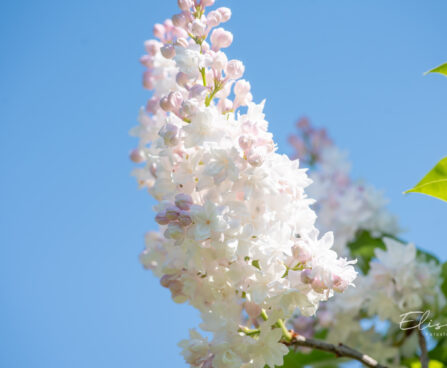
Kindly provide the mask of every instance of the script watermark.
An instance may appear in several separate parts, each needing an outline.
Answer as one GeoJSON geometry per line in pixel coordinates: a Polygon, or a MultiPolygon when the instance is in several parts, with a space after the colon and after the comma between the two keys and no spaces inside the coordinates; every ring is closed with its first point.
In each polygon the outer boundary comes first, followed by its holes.
{"type": "Polygon", "coordinates": [[[430,309],[425,311],[411,311],[400,315],[401,319],[399,326],[401,330],[407,330],[418,329],[422,331],[436,337],[447,336],[447,324],[442,324],[431,319],[430,318],[431,313],[430,309]]]}

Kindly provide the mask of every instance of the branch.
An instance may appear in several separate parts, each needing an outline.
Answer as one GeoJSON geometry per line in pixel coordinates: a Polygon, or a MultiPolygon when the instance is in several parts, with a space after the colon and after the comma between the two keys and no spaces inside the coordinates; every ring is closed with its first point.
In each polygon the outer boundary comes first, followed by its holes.
{"type": "Polygon", "coordinates": [[[421,329],[417,327],[418,339],[421,351],[420,362],[421,360],[421,368],[428,368],[428,365],[429,361],[427,347],[425,338],[421,329]]]}
{"type": "MultiPolygon", "coordinates": [[[[302,347],[306,347],[320,350],[332,353],[339,357],[346,357],[354,359],[362,363],[366,366],[372,368],[388,368],[380,364],[374,359],[367,355],[357,351],[347,346],[342,344],[334,345],[317,339],[307,338],[292,331],[292,340],[289,342],[285,341],[284,343],[289,346],[302,347]]],[[[421,368],[427,368],[424,366],[421,368]]]]}

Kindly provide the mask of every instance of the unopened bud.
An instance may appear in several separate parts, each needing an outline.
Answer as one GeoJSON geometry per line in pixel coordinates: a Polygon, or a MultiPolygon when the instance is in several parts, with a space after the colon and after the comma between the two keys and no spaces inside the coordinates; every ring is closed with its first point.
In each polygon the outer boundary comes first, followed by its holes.
{"type": "Polygon", "coordinates": [[[178,220],[179,224],[184,227],[188,226],[192,223],[192,219],[190,214],[186,211],[180,211],[179,213],[178,220]]]}
{"type": "Polygon", "coordinates": [[[184,210],[189,210],[193,203],[193,201],[190,195],[182,193],[175,195],[175,204],[179,209],[184,210]]]}
{"type": "Polygon", "coordinates": [[[159,106],[159,102],[157,98],[155,97],[151,97],[153,98],[149,99],[146,105],[146,111],[150,113],[155,114],[159,106]]]}
{"type": "Polygon", "coordinates": [[[178,5],[180,9],[184,11],[188,11],[194,4],[193,0],[178,0],[178,5]]]}
{"type": "Polygon", "coordinates": [[[252,146],[253,142],[253,139],[250,137],[246,135],[243,135],[239,137],[239,145],[245,152],[245,150],[249,150],[252,146]]]}
{"type": "Polygon", "coordinates": [[[259,305],[252,302],[247,301],[243,303],[244,308],[250,318],[254,319],[260,316],[262,308],[261,310],[261,307],[259,305]]]}
{"type": "Polygon", "coordinates": [[[243,74],[245,70],[245,68],[242,62],[238,60],[232,60],[227,63],[225,70],[227,77],[231,79],[239,79],[243,74]]]}
{"type": "Polygon", "coordinates": [[[187,40],[188,39],[182,38],[184,37],[181,37],[177,38],[175,45],[180,46],[184,48],[187,48],[189,44],[187,40]]]}
{"type": "Polygon", "coordinates": [[[149,55],[154,56],[159,50],[162,44],[159,42],[155,40],[147,40],[149,41],[145,41],[144,46],[149,55]]]}
{"type": "Polygon", "coordinates": [[[151,56],[146,54],[140,57],[140,63],[144,66],[148,67],[152,67],[153,65],[153,60],[151,56]]]}
{"type": "Polygon", "coordinates": [[[221,72],[224,69],[228,62],[228,60],[224,52],[219,51],[215,53],[214,59],[212,65],[212,66],[217,72],[221,72]]]}
{"type": "Polygon", "coordinates": [[[323,293],[327,288],[327,287],[322,280],[316,279],[314,279],[311,284],[313,290],[319,293],[323,293]]]}
{"type": "Polygon", "coordinates": [[[221,14],[217,11],[211,11],[207,16],[207,23],[208,27],[213,28],[219,25],[222,22],[221,18],[222,20],[221,14]]]}
{"type": "Polygon", "coordinates": [[[214,5],[215,1],[216,0],[202,0],[201,3],[201,5],[205,7],[214,5]]]}
{"type": "Polygon", "coordinates": [[[176,80],[177,84],[178,84],[183,87],[187,87],[186,86],[189,80],[189,76],[186,73],[180,72],[176,75],[176,80]]]}
{"type": "Polygon", "coordinates": [[[168,220],[173,221],[177,220],[180,211],[179,210],[176,206],[170,206],[165,209],[166,217],[168,220]]]}
{"type": "Polygon", "coordinates": [[[160,225],[166,225],[170,222],[168,218],[166,216],[166,212],[164,211],[158,212],[155,218],[155,221],[160,225]]]}
{"type": "Polygon", "coordinates": [[[135,163],[140,163],[145,161],[145,158],[143,152],[139,149],[133,149],[130,155],[130,159],[135,163]]]}
{"type": "Polygon", "coordinates": [[[312,283],[313,279],[312,275],[312,271],[310,269],[306,269],[302,271],[300,277],[302,282],[306,284],[308,284],[312,283]]]}
{"type": "Polygon", "coordinates": [[[173,58],[175,55],[175,49],[173,45],[171,44],[169,44],[164,46],[159,50],[161,50],[161,54],[166,58],[169,59],[173,58]]]}
{"type": "Polygon", "coordinates": [[[174,91],[176,92],[171,92],[168,96],[168,102],[171,108],[171,111],[177,111],[181,106],[183,101],[183,97],[181,93],[178,91],[174,91]]]}
{"type": "Polygon", "coordinates": [[[336,275],[334,276],[333,277],[333,289],[337,292],[343,292],[348,286],[348,282],[340,277],[336,275]]]}
{"type": "Polygon", "coordinates": [[[143,73],[143,86],[147,89],[153,89],[154,85],[153,84],[153,78],[152,73],[148,70],[143,73]]]}
{"type": "Polygon", "coordinates": [[[216,10],[221,16],[221,21],[222,23],[226,22],[230,19],[232,14],[230,9],[226,7],[221,7],[216,10]]]}
{"type": "Polygon", "coordinates": [[[195,19],[192,24],[191,27],[192,34],[200,37],[204,35],[206,30],[206,24],[205,24],[201,21],[199,19],[195,19]]]}
{"type": "Polygon", "coordinates": [[[161,24],[155,24],[153,28],[153,32],[154,36],[160,39],[163,39],[164,37],[165,31],[165,27],[161,24]]]}
{"type": "Polygon", "coordinates": [[[252,152],[254,153],[249,154],[247,158],[248,163],[253,166],[256,167],[258,167],[262,165],[263,161],[262,155],[257,152],[252,152]]]}
{"type": "Polygon", "coordinates": [[[214,30],[213,31],[210,38],[213,49],[214,50],[216,51],[222,48],[225,48],[230,46],[233,40],[233,36],[232,33],[227,31],[222,28],[218,28],[214,30]]]}
{"type": "Polygon", "coordinates": [[[168,228],[165,230],[164,235],[167,239],[181,240],[184,236],[184,231],[180,224],[174,222],[170,222],[172,223],[169,223],[168,228]]]}
{"type": "Polygon", "coordinates": [[[234,87],[234,92],[238,98],[242,98],[250,92],[251,87],[249,82],[243,79],[238,81],[237,81],[234,87]]]}
{"type": "Polygon", "coordinates": [[[178,27],[183,27],[187,24],[187,20],[184,14],[182,13],[178,14],[176,14],[172,17],[172,21],[175,26],[178,27]]]}
{"type": "Polygon", "coordinates": [[[173,146],[177,144],[178,142],[178,127],[170,123],[168,123],[163,126],[159,132],[159,135],[163,138],[164,142],[167,146],[173,146]]]}

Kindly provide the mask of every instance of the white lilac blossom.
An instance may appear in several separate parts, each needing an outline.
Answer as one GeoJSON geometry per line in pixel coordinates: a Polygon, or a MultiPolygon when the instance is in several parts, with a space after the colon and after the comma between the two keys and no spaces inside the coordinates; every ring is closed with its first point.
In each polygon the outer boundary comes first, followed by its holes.
{"type": "Polygon", "coordinates": [[[360,180],[351,179],[351,165],[346,154],[330,140],[324,129],[316,129],[312,127],[307,119],[303,117],[297,124],[299,135],[290,136],[289,141],[295,149],[294,158],[298,158],[312,167],[309,175],[313,182],[308,191],[309,195],[316,200],[315,209],[318,215],[317,226],[321,231],[333,231],[335,239],[334,244],[334,250],[343,255],[348,254],[347,245],[354,240],[359,231],[364,230],[370,232],[373,237],[380,237],[384,235],[397,235],[400,230],[396,217],[386,209],[387,201],[381,192],[372,186],[360,180]]]}
{"type": "Polygon", "coordinates": [[[314,314],[320,302],[328,299],[336,292],[344,292],[357,276],[351,261],[339,257],[331,248],[333,241],[332,232],[321,236],[315,226],[316,215],[310,206],[313,202],[303,190],[312,182],[298,163],[278,153],[263,113],[264,103],[253,104],[249,82],[242,79],[245,68],[241,61],[227,59],[221,48],[229,47],[233,39],[231,33],[218,26],[229,20],[232,11],[222,7],[205,14],[205,8],[215,1],[178,0],[181,13],[154,27],[154,34],[159,40],[146,41],[147,54],[140,59],[146,69],[142,83],[154,93],[139,117],[140,125],[131,132],[140,139],[138,146],[131,154],[131,160],[142,165],[133,172],[141,188],[146,188],[155,199],[156,220],[160,226],[159,233],[149,233],[146,238],[146,248],[141,255],[142,264],[160,278],[161,285],[170,289],[175,302],[188,302],[200,311],[202,319],[201,329],[210,333],[210,340],[192,330],[190,339],[180,342],[186,361],[193,367],[209,368],[248,367],[262,368],[281,364],[288,349],[282,342],[284,330],[283,321],[289,318],[297,307],[305,316],[314,314]],[[211,45],[206,39],[211,34],[211,45]]]}
{"type": "Polygon", "coordinates": [[[317,312],[317,318],[307,318],[297,313],[288,323],[300,333],[312,337],[317,330],[328,329],[327,342],[337,343],[342,342],[361,351],[366,351],[377,358],[382,364],[394,363],[397,367],[402,358],[414,356],[418,349],[417,334],[411,330],[403,331],[401,327],[405,328],[412,327],[408,323],[401,325],[401,321],[409,321],[417,319],[419,311],[429,310],[433,317],[446,306],[446,301],[441,289],[441,285],[443,281],[441,267],[436,261],[427,259],[422,255],[418,256],[415,246],[411,244],[405,244],[391,238],[384,238],[386,249],[375,248],[375,257],[370,261],[367,275],[358,275],[355,288],[350,288],[324,304],[317,312]],[[383,321],[387,321],[388,325],[386,334],[376,331],[373,327],[366,329],[362,325],[362,320],[369,320],[373,322],[377,317],[383,321]],[[411,317],[402,318],[409,312],[411,317]]]}
{"type": "Polygon", "coordinates": [[[298,158],[311,167],[309,175],[313,182],[307,191],[316,199],[317,227],[323,230],[332,228],[335,238],[334,249],[347,256],[350,251],[348,244],[354,240],[361,231],[368,231],[374,238],[382,239],[385,249],[376,248],[372,259],[362,273],[356,278],[356,287],[347,290],[321,305],[315,318],[304,317],[298,310],[288,322],[298,333],[311,338],[320,330],[328,330],[326,341],[334,343],[344,343],[378,358],[381,363],[399,365],[402,358],[414,356],[418,348],[417,334],[404,334],[399,327],[403,314],[413,311],[429,310],[434,315],[445,306],[445,299],[440,287],[442,282],[440,265],[424,256],[418,256],[415,246],[392,239],[400,230],[396,219],[386,208],[387,202],[381,193],[370,185],[351,178],[351,166],[346,154],[333,143],[324,129],[314,129],[307,119],[303,118],[296,123],[300,134],[291,136],[289,140],[295,150],[294,158],[298,158]],[[374,330],[375,322],[377,318],[388,323],[385,334],[374,330]],[[365,328],[361,323],[367,319],[374,325],[370,328],[365,328]]]}

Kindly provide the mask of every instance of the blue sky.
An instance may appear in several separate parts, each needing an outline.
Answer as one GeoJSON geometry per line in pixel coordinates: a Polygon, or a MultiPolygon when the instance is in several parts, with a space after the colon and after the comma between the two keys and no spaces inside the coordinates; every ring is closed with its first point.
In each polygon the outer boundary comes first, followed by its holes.
{"type": "MultiPolygon", "coordinates": [[[[143,41],[151,37],[152,26],[176,12],[176,1],[102,0],[53,1],[7,0],[0,2],[0,67],[1,171],[3,177],[0,194],[0,367],[65,367],[185,367],[176,344],[199,319],[191,307],[176,305],[151,274],[142,270],[136,258],[143,245],[143,234],[154,227],[151,199],[136,188],[127,156],[135,142],[127,133],[135,123],[138,109],[150,95],[140,87],[142,69],[137,60],[143,52],[143,41]]],[[[415,184],[446,153],[447,79],[437,75],[422,77],[424,71],[447,60],[445,45],[447,3],[443,0],[417,1],[291,0],[287,1],[217,0],[219,5],[232,7],[233,19],[225,26],[236,35],[229,56],[243,60],[256,102],[267,98],[266,112],[281,152],[291,152],[286,142],[295,120],[304,114],[319,126],[326,126],[339,145],[350,151],[355,174],[383,189],[407,231],[404,236],[447,261],[445,231],[447,204],[419,195],[402,196],[401,192],[415,184]]]]}

